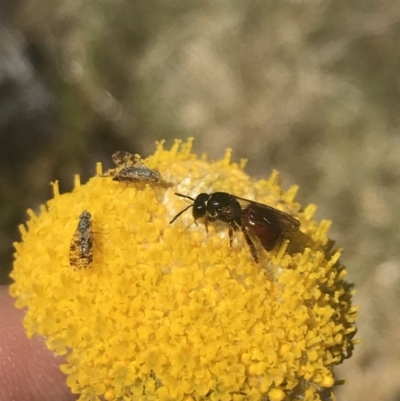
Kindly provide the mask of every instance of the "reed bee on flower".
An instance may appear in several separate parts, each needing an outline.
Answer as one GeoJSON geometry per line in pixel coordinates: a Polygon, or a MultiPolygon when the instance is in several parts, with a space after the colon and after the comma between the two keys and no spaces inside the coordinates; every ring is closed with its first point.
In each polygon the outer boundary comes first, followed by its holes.
{"type": "Polygon", "coordinates": [[[216,192],[211,194],[201,193],[195,198],[178,193],[174,194],[178,196],[190,200],[194,202],[177,214],[169,223],[172,223],[183,213],[191,207],[193,208],[193,218],[196,220],[204,217],[206,229],[209,222],[221,221],[228,224],[230,243],[232,246],[233,234],[234,231],[241,230],[249,247],[254,260],[258,262],[258,254],[255,246],[252,237],[257,237],[266,251],[271,251],[274,247],[281,236],[285,232],[293,232],[299,230],[300,222],[291,216],[270,206],[246,199],[224,192],[216,192]]]}

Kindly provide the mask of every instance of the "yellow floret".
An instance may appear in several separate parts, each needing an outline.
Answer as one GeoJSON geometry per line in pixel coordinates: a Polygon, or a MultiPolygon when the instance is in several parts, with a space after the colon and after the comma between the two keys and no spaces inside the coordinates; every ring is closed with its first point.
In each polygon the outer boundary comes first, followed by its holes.
{"type": "Polygon", "coordinates": [[[303,211],[294,199],[298,188],[294,186],[286,192],[282,191],[276,171],[269,179],[256,181],[243,172],[245,161],[238,164],[230,162],[231,150],[220,161],[210,162],[191,153],[192,140],[183,144],[178,140],[169,151],[160,142],[154,155],[145,160],[147,166],[160,172],[164,181],[159,184],[125,184],[101,176],[102,166],[97,164],[97,175],[83,185],[75,177],[75,188],[71,193],[59,194],[57,182],[53,184],[54,196],[37,214],[31,211],[27,227],[21,227],[22,241],[17,244],[11,291],[18,307],[28,307],[24,325],[29,336],[38,333],[46,338],[47,346],[60,355],[66,354],[67,362],[61,368],[73,393],[80,394],[80,401],[110,400],[171,401],[289,400],[300,399],[307,401],[326,399],[335,383],[332,369],[353,353],[356,309],[351,306],[352,286],[343,281],[347,271],[339,262],[340,250],[331,250],[333,244],[326,235],[331,222],[312,220],[316,207],[310,204],[303,211]],[[169,220],[191,203],[173,194],[178,192],[195,198],[201,192],[211,193],[221,191],[270,205],[291,215],[301,222],[300,231],[283,240],[269,253],[256,243],[260,263],[255,262],[241,232],[236,232],[230,247],[227,225],[209,224],[207,233],[203,223],[195,224],[190,209],[170,225],[169,220]],[[69,264],[69,248],[80,215],[85,209],[92,214],[93,261],[88,269],[74,270],[69,264]]]}

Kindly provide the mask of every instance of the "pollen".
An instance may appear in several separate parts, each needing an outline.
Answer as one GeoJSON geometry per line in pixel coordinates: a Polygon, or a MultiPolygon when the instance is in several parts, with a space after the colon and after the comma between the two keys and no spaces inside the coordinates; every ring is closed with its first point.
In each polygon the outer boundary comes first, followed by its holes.
{"type": "Polygon", "coordinates": [[[186,142],[176,141],[169,150],[160,141],[154,154],[143,161],[148,169],[159,172],[162,181],[118,182],[97,163],[95,176],[83,185],[76,176],[73,192],[61,194],[57,182],[53,183],[53,198],[35,212],[29,210],[30,221],[20,227],[22,240],[15,244],[15,259],[11,292],[18,308],[26,308],[24,326],[29,337],[36,333],[45,337],[48,349],[67,357],[60,369],[67,375],[67,384],[81,401],[154,401],[201,401],[324,400],[329,393],[332,397],[336,382],[332,369],[351,356],[355,343],[357,308],[352,305],[353,287],[345,281],[346,269],[340,262],[341,250],[333,248],[327,235],[331,222],[313,220],[315,205],[301,206],[295,199],[298,187],[282,190],[277,172],[263,180],[256,180],[244,173],[245,161],[233,162],[230,149],[220,161],[209,161],[192,153],[192,138],[186,142]],[[270,206],[300,221],[299,229],[278,242],[271,251],[266,251],[256,236],[253,240],[260,260],[255,261],[242,231],[236,230],[230,239],[228,226],[220,221],[208,223],[208,231],[200,218],[195,224],[190,208],[171,224],[171,219],[190,204],[190,200],[175,196],[176,192],[194,198],[201,193],[225,192],[270,206]],[[83,211],[91,211],[91,259],[84,269],[72,269],[70,263],[70,246],[83,211]]]}

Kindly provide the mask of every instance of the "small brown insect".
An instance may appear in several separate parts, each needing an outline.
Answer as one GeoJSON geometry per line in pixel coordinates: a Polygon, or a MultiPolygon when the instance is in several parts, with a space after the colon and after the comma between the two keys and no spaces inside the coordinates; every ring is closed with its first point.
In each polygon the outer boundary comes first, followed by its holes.
{"type": "Polygon", "coordinates": [[[133,166],[125,167],[120,170],[114,175],[113,180],[116,181],[128,183],[133,182],[161,182],[161,176],[159,172],[150,169],[143,165],[142,167],[133,166]]]}
{"type": "Polygon", "coordinates": [[[233,232],[239,229],[243,232],[246,241],[249,247],[254,260],[258,263],[258,255],[252,237],[256,237],[267,251],[272,250],[283,232],[292,232],[297,231],[300,225],[299,221],[291,216],[270,206],[242,198],[223,192],[216,192],[211,194],[201,193],[195,198],[177,193],[175,195],[191,200],[194,202],[177,214],[169,223],[172,223],[183,213],[191,207],[193,207],[193,217],[196,220],[204,217],[206,229],[209,222],[221,221],[228,224],[230,241],[232,246],[233,232]]]}
{"type": "Polygon", "coordinates": [[[75,269],[89,268],[93,260],[93,239],[91,218],[91,214],[85,210],[80,214],[78,226],[71,240],[69,258],[71,267],[75,269]]]}
{"type": "Polygon", "coordinates": [[[138,153],[134,155],[128,152],[124,151],[117,151],[112,154],[112,159],[116,166],[121,167],[135,166],[138,162],[143,164],[143,162],[141,162],[141,157],[138,153]]]}
{"type": "Polygon", "coordinates": [[[143,182],[161,182],[161,176],[158,171],[152,170],[147,167],[142,160],[140,155],[136,154],[134,155],[128,152],[122,151],[117,151],[111,156],[114,162],[118,168],[117,169],[113,176],[113,180],[116,181],[128,183],[143,182]]]}

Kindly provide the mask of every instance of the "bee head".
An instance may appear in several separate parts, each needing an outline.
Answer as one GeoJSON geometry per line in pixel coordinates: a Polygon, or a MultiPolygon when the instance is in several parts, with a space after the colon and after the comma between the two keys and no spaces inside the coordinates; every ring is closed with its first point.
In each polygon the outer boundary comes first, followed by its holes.
{"type": "Polygon", "coordinates": [[[198,195],[194,201],[193,206],[193,216],[195,220],[196,220],[205,216],[207,211],[207,203],[210,198],[210,194],[202,193],[198,195]]]}
{"type": "Polygon", "coordinates": [[[203,193],[199,194],[195,199],[189,196],[178,193],[175,193],[175,195],[188,199],[192,200],[193,202],[192,204],[188,206],[177,214],[170,222],[170,224],[174,222],[178,217],[191,207],[193,207],[193,213],[192,213],[195,220],[205,216],[207,207],[207,202],[210,196],[209,194],[203,193]]]}

